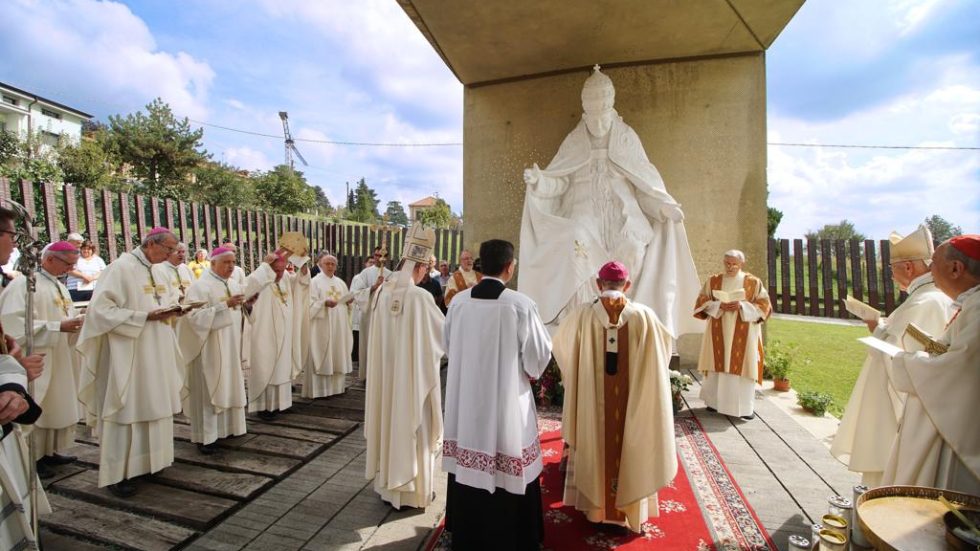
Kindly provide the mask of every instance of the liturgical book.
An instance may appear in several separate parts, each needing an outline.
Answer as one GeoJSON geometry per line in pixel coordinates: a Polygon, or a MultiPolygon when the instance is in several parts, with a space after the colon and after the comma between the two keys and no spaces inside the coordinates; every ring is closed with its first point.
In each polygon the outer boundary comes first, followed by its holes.
{"type": "Polygon", "coordinates": [[[865,321],[877,321],[881,316],[880,312],[875,308],[848,295],[843,302],[847,311],[865,321]]]}

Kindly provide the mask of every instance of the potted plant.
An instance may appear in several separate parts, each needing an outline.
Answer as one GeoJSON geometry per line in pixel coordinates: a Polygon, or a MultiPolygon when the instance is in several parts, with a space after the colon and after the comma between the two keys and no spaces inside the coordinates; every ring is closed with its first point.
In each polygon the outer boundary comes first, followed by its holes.
{"type": "Polygon", "coordinates": [[[792,367],[792,357],[791,352],[785,349],[778,340],[775,340],[766,347],[765,354],[764,365],[765,372],[772,377],[774,385],[774,390],[784,392],[790,390],[790,382],[788,376],[792,367]]]}
{"type": "Polygon", "coordinates": [[[669,374],[670,376],[671,390],[673,410],[674,414],[679,413],[683,407],[684,403],[683,401],[682,392],[688,389],[694,380],[688,375],[684,374],[677,370],[670,370],[669,374]]]}
{"type": "Polygon", "coordinates": [[[805,410],[821,418],[827,410],[833,403],[833,399],[831,395],[825,392],[803,391],[798,396],[798,404],[805,410]]]}

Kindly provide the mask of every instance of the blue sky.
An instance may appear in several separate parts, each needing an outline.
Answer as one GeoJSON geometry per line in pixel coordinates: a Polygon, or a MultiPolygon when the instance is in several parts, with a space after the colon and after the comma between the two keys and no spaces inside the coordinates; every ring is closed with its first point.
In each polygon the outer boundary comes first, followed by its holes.
{"type": "MultiPolygon", "coordinates": [[[[311,143],[302,139],[395,143],[441,143],[462,141],[462,88],[394,0],[346,2],[334,1],[253,0],[124,2],[6,0],[5,19],[18,22],[0,33],[0,80],[106,118],[110,114],[136,111],[159,95],[178,113],[197,121],[281,136],[280,110],[288,110],[292,132],[311,167],[303,168],[311,184],[320,185],[334,203],[343,200],[345,183],[364,176],[382,199],[407,203],[438,191],[458,211],[462,210],[462,147],[360,147],[311,143]]],[[[976,147],[980,142],[980,3],[974,0],[809,0],[767,53],[769,142],[976,147]]],[[[970,231],[980,231],[980,151],[874,150],[769,146],[770,203],[787,214],[778,234],[789,238],[847,217],[869,236],[884,239],[893,228],[905,233],[927,215],[939,214],[970,231]]],[[[205,145],[215,158],[248,169],[268,169],[283,161],[282,140],[205,127],[205,145]]]]}

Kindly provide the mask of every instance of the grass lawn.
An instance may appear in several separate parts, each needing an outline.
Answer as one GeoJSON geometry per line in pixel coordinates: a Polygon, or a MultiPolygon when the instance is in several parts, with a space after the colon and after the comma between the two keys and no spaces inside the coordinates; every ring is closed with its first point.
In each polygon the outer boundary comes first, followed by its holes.
{"type": "Polygon", "coordinates": [[[834,404],[827,410],[835,417],[841,416],[864,361],[867,347],[855,340],[870,334],[865,326],[848,326],[800,321],[773,319],[767,322],[769,341],[778,340],[787,348],[797,347],[793,356],[795,361],[789,376],[793,388],[797,391],[823,391],[833,396],[834,404]],[[809,366],[804,363],[806,358],[810,360],[809,366]]]}

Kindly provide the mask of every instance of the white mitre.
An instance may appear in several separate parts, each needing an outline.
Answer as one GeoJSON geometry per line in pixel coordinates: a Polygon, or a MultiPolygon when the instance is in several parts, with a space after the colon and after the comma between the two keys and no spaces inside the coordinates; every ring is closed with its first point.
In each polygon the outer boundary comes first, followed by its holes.
{"type": "Polygon", "coordinates": [[[890,262],[922,260],[927,260],[931,259],[934,249],[933,239],[930,231],[926,226],[920,224],[917,230],[904,237],[893,231],[890,236],[890,262]]]}
{"type": "Polygon", "coordinates": [[[615,90],[611,79],[600,71],[600,66],[596,64],[593,68],[593,72],[586,80],[583,86],[581,96],[583,104],[602,102],[602,108],[610,108],[614,105],[615,90]]]}
{"type": "Polygon", "coordinates": [[[417,264],[427,264],[435,245],[435,233],[433,229],[424,227],[419,223],[415,223],[409,231],[406,237],[403,253],[404,264],[397,276],[393,296],[391,311],[392,315],[399,315],[402,311],[404,303],[404,297],[408,287],[414,285],[412,278],[412,272],[417,264]]]}

